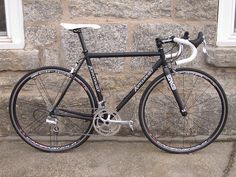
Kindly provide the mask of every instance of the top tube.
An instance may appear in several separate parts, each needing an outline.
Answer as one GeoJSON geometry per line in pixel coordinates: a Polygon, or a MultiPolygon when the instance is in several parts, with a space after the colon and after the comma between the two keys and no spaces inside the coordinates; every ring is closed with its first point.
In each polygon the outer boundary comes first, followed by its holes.
{"type": "Polygon", "coordinates": [[[109,53],[89,53],[88,51],[87,56],[87,57],[92,58],[109,58],[116,57],[114,58],[119,57],[141,57],[145,56],[149,57],[154,56],[160,56],[160,53],[158,52],[125,52],[109,53]]]}

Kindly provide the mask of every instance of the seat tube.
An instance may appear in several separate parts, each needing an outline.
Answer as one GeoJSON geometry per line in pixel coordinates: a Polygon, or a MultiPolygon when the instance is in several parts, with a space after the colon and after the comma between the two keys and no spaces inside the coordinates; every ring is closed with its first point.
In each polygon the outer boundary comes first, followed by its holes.
{"type": "Polygon", "coordinates": [[[94,70],[94,68],[91,61],[89,57],[85,54],[87,66],[89,70],[90,75],[95,89],[99,103],[100,105],[100,103],[104,104],[101,102],[104,102],[103,97],[101,91],[101,90],[96,74],[94,70]]]}
{"type": "Polygon", "coordinates": [[[88,55],[88,51],[85,43],[81,29],[77,29],[73,31],[76,33],[78,33],[78,34],[81,44],[83,51],[86,61],[87,66],[89,70],[89,72],[91,76],[93,84],[94,85],[97,96],[99,103],[102,103],[103,105],[103,97],[102,95],[100,86],[95,72],[92,64],[91,60],[88,55]]]}

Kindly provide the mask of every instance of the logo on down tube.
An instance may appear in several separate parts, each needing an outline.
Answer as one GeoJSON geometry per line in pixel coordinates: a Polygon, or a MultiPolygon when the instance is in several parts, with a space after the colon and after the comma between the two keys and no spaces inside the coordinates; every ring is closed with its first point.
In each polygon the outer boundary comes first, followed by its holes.
{"type": "Polygon", "coordinates": [[[171,75],[172,74],[169,74],[166,76],[170,86],[172,90],[176,90],[176,87],[173,81],[173,79],[171,75]]]}

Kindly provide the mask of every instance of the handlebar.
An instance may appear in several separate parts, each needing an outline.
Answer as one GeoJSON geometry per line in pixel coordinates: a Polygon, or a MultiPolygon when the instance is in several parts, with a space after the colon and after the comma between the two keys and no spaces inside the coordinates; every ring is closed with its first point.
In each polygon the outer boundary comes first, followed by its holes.
{"type": "Polygon", "coordinates": [[[178,65],[190,62],[192,61],[196,58],[197,54],[197,50],[195,46],[188,40],[179,38],[174,38],[173,41],[177,43],[189,46],[191,48],[192,52],[191,56],[185,59],[179,60],[180,61],[176,61],[177,66],[178,65]]]}
{"type": "Polygon", "coordinates": [[[199,32],[198,35],[197,39],[193,40],[188,40],[197,48],[204,40],[204,36],[202,32],[199,32]]]}
{"type": "Polygon", "coordinates": [[[192,52],[190,57],[177,61],[176,60],[176,65],[184,64],[192,61],[196,58],[197,54],[197,48],[204,40],[204,36],[202,32],[200,32],[198,33],[198,37],[194,40],[189,40],[189,33],[187,32],[186,31],[183,37],[183,38],[172,37],[168,39],[164,40],[163,39],[163,43],[174,42],[178,44],[179,44],[179,51],[175,53],[171,54],[169,54],[165,55],[167,59],[170,58],[174,57],[178,58],[182,52],[183,50],[183,45],[186,45],[190,47],[192,52]]]}

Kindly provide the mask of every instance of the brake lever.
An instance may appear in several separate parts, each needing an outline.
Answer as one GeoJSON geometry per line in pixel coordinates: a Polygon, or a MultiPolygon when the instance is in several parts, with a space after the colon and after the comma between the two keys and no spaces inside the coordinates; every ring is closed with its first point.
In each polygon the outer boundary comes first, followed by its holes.
{"type": "Polygon", "coordinates": [[[207,44],[204,36],[203,35],[204,40],[203,41],[203,49],[202,49],[204,54],[208,57],[210,58],[214,58],[211,56],[210,56],[207,50],[207,44]]]}

